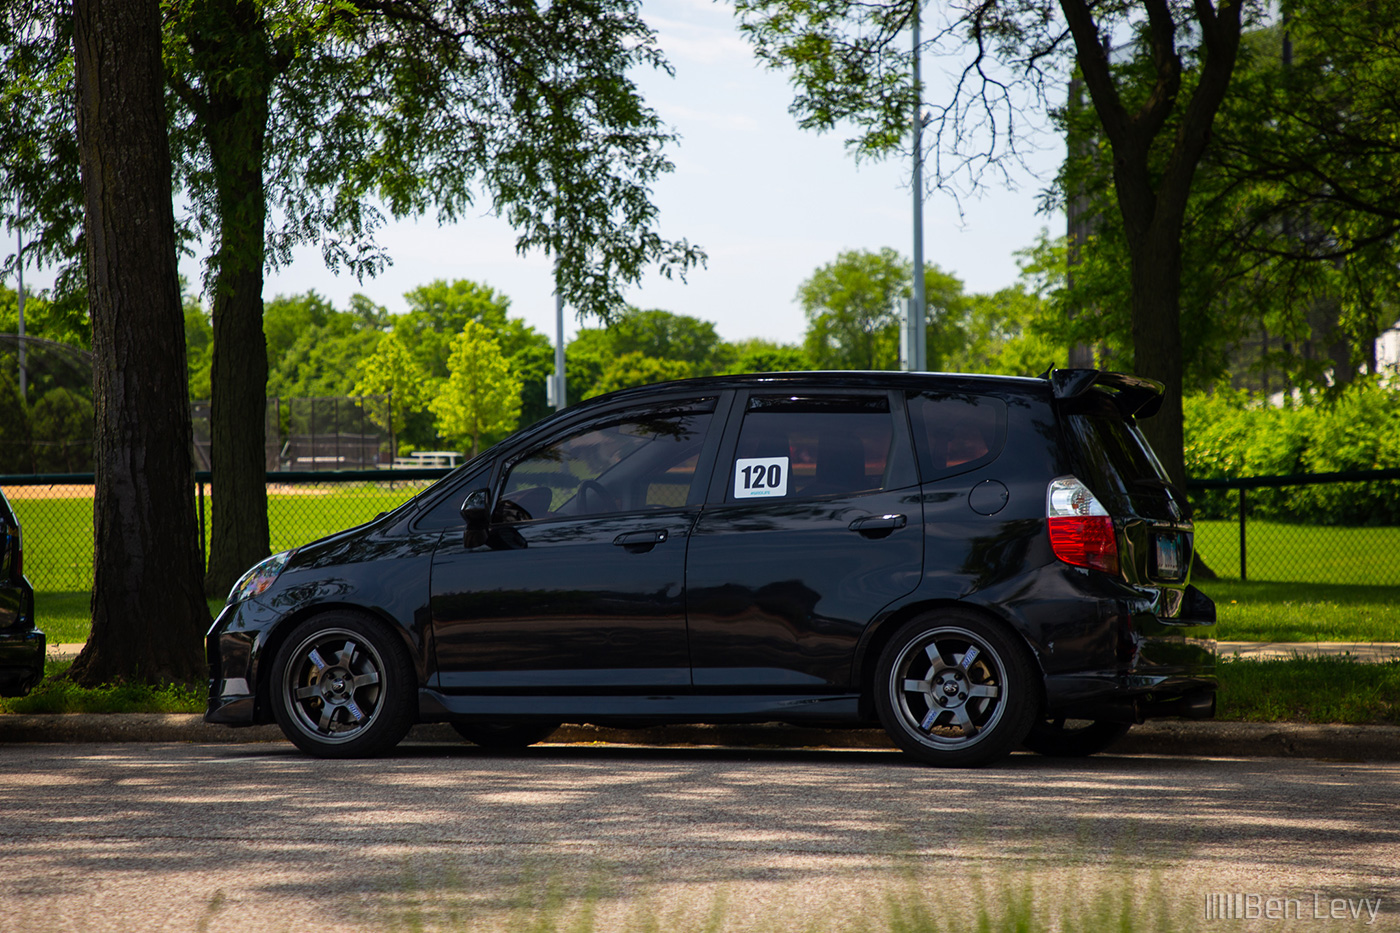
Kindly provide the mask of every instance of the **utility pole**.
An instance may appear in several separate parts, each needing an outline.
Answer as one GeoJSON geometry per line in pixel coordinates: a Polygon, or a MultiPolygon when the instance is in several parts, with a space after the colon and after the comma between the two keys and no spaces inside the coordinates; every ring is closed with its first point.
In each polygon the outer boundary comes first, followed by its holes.
{"type": "Polygon", "coordinates": [[[556,260],[555,276],[556,318],[556,338],[554,351],[555,367],[547,383],[547,403],[558,412],[567,406],[566,389],[564,318],[564,300],[559,285],[558,264],[556,260]]]}
{"type": "Polygon", "coordinates": [[[912,120],[913,260],[912,298],[905,300],[901,338],[901,368],[906,371],[923,371],[927,370],[926,307],[923,249],[923,229],[922,132],[924,121],[922,110],[922,87],[920,65],[920,3],[916,0],[912,16],[913,82],[914,96],[912,120]]]}
{"type": "Polygon", "coordinates": [[[23,278],[24,258],[24,248],[21,217],[22,200],[17,194],[16,213],[16,227],[18,242],[18,339],[18,388],[21,401],[27,401],[27,351],[25,337],[25,321],[24,314],[26,297],[23,278]]]}

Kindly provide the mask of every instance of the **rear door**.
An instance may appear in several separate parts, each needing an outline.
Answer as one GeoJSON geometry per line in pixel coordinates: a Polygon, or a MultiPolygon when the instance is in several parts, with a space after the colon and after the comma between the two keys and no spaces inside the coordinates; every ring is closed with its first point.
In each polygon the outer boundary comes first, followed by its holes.
{"type": "Polygon", "coordinates": [[[886,605],[916,588],[922,571],[922,511],[901,395],[884,391],[813,391],[749,391],[738,395],[716,466],[709,499],[692,535],[687,563],[687,611],[695,687],[713,692],[812,691],[849,689],[854,649],[862,631],[886,605]]]}

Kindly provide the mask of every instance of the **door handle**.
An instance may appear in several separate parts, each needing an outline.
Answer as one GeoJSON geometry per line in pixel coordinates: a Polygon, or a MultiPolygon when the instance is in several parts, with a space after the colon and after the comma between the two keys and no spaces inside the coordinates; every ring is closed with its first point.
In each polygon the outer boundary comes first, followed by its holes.
{"type": "Polygon", "coordinates": [[[867,537],[878,538],[887,536],[897,529],[905,527],[907,523],[907,517],[903,514],[886,514],[879,516],[868,516],[856,519],[849,524],[849,529],[867,537]]]}
{"type": "Polygon", "coordinates": [[[661,529],[632,532],[619,534],[614,540],[613,544],[635,552],[642,552],[649,550],[657,544],[665,542],[668,537],[668,530],[661,529]]]}

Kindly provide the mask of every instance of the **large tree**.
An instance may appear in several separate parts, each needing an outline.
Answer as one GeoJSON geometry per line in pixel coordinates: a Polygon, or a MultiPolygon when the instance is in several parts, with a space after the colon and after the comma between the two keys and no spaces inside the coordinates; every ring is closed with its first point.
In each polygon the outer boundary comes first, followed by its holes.
{"type": "Polygon", "coordinates": [[[93,329],[96,486],[94,509],[95,545],[91,635],[69,672],[72,679],[88,685],[125,680],[197,684],[205,678],[200,634],[209,626],[209,613],[201,592],[191,456],[191,420],[186,394],[185,347],[171,197],[171,161],[166,132],[158,0],[80,0],[73,9],[78,143],[84,199],[89,301],[93,329]]]}
{"type": "MultiPolygon", "coordinates": [[[[262,456],[266,365],[261,324],[263,269],[286,259],[297,243],[319,243],[329,265],[372,274],[387,260],[372,238],[382,219],[375,200],[397,217],[435,211],[444,223],[485,199],[516,228],[518,250],[540,249],[555,256],[559,290],[575,308],[605,316],[621,308],[620,287],[637,280],[649,264],[682,271],[703,258],[696,247],[658,235],[650,185],[671,167],[661,149],[672,137],[642,100],[630,75],[635,67],[667,67],[633,0],[566,0],[541,6],[496,0],[358,0],[312,5],[279,5],[259,0],[165,0],[165,60],[177,178],[193,210],[184,229],[213,238],[206,288],[212,299],[214,346],[211,374],[216,502],[207,587],[216,593],[268,549],[262,456]]],[[[6,15],[11,39],[26,53],[6,56],[34,90],[58,100],[70,92],[62,20],[45,0],[19,0],[6,15]]],[[[64,107],[31,108],[42,127],[6,112],[0,140],[63,139],[64,107]]],[[[15,178],[46,198],[65,179],[60,162],[50,179],[33,170],[15,178]]],[[[56,243],[65,233],[57,207],[50,224],[56,243]]],[[[17,184],[6,176],[4,195],[17,184]]]]}
{"type": "MultiPolygon", "coordinates": [[[[887,246],[879,252],[845,251],[834,261],[817,269],[798,289],[797,299],[809,320],[803,347],[812,364],[819,369],[896,369],[900,359],[899,301],[911,294],[912,263],[887,246]]],[[[964,325],[969,305],[958,279],[929,264],[924,275],[929,317],[926,340],[930,371],[941,369],[960,356],[966,337],[964,325]]]]}
{"type": "MultiPolygon", "coordinates": [[[[976,184],[987,167],[1002,168],[1017,157],[1025,106],[1059,95],[1076,69],[1082,78],[1108,146],[1116,198],[1126,236],[1132,284],[1132,334],[1137,372],[1164,382],[1168,395],[1161,414],[1145,423],[1172,477],[1183,480],[1182,437],[1181,229],[1192,182],[1234,69],[1247,0],[1137,0],[1108,4],[1080,0],[974,0],[952,8],[928,25],[926,47],[962,57],[964,63],[946,99],[929,107],[934,143],[933,183],[952,184],[959,175],[976,184]],[[1111,65],[1111,59],[1132,62],[1132,80],[1111,65]]],[[[900,38],[921,5],[920,0],[819,0],[737,0],[742,25],[763,61],[791,72],[797,93],[792,109],[803,126],[821,130],[852,123],[858,129],[850,144],[859,155],[882,156],[902,150],[913,110],[922,93],[909,82],[911,55],[900,38]]]]}
{"type": "MultiPolygon", "coordinates": [[[[1394,271],[1400,263],[1400,219],[1391,193],[1400,181],[1400,148],[1393,137],[1394,83],[1400,75],[1400,10],[1366,4],[1290,3],[1288,19],[1244,34],[1235,73],[1192,186],[1181,240],[1184,275],[1180,295],[1184,389],[1212,387],[1228,374],[1239,383],[1270,390],[1343,385],[1364,369],[1375,372],[1374,338],[1395,323],[1400,292],[1394,271]]],[[[1133,355],[1129,250],[1099,120],[1072,100],[1056,117],[1072,142],[1050,199],[1074,199],[1085,221],[1071,288],[1056,287],[1051,298],[1065,319],[1065,339],[1096,344],[1100,358],[1131,367],[1133,355]]],[[[1124,82],[1147,79],[1129,60],[1115,66],[1124,82]]],[[[1048,243],[1036,247],[1042,266],[1053,261],[1048,243]]]]}

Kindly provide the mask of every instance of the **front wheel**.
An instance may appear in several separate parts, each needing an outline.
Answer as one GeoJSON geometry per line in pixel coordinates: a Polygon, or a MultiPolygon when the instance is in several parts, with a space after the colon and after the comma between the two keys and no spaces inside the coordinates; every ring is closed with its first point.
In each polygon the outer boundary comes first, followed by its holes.
{"type": "Polygon", "coordinates": [[[452,727],[461,737],[487,750],[494,751],[517,751],[544,740],[558,729],[560,723],[507,723],[485,722],[452,722],[452,727]]]}
{"type": "Polygon", "coordinates": [[[285,736],[306,753],[325,758],[352,758],[377,756],[396,746],[413,723],[416,710],[416,686],[412,665],[402,641],[374,621],[350,612],[331,612],[308,619],[296,627],[276,655],[272,671],[271,697],[274,714],[285,736]]]}
{"type": "Polygon", "coordinates": [[[882,723],[894,742],[907,753],[927,763],[943,766],[978,766],[1001,760],[1019,746],[1030,729],[1040,701],[1026,652],[1008,633],[971,612],[949,610],[914,619],[900,629],[881,653],[876,676],[876,705],[882,723]]]}
{"type": "Polygon", "coordinates": [[[1131,728],[1131,724],[1100,720],[1076,720],[1060,717],[1038,720],[1034,723],[1023,744],[1029,750],[1048,757],[1086,757],[1106,749],[1124,736],[1131,728]]]}

